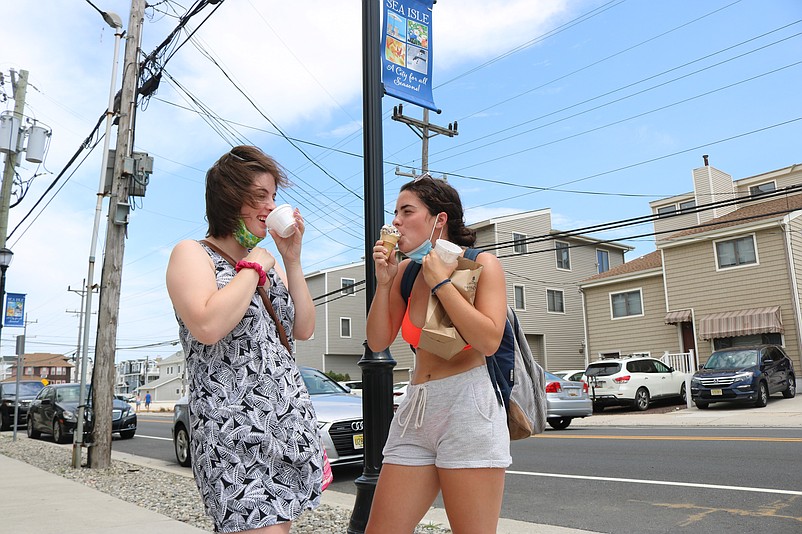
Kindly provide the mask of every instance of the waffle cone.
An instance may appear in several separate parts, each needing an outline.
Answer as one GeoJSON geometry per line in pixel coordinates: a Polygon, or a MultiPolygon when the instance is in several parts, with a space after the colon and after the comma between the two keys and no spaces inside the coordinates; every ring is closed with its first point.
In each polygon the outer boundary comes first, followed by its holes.
{"type": "Polygon", "coordinates": [[[398,241],[401,236],[397,236],[388,234],[382,234],[381,238],[383,242],[383,245],[388,254],[388,255],[392,254],[398,241]]]}

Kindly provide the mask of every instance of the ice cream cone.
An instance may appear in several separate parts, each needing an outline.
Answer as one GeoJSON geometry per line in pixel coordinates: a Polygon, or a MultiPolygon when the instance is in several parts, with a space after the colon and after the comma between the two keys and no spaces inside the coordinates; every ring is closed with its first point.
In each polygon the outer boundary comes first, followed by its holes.
{"type": "Polygon", "coordinates": [[[383,242],[383,245],[388,254],[389,255],[393,253],[400,236],[396,235],[386,234],[382,234],[381,238],[383,242]]]}

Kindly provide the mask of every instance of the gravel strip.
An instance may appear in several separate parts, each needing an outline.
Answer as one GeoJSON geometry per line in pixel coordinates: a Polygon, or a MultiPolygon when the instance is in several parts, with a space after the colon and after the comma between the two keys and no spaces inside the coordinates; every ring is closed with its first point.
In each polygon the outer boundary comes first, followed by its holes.
{"type": "MultiPolygon", "coordinates": [[[[109,469],[100,470],[87,468],[75,469],[71,467],[72,459],[72,447],[64,447],[48,441],[29,439],[18,434],[18,440],[12,441],[12,432],[0,433],[0,454],[25,462],[40,469],[78,482],[112,496],[213,533],[212,522],[205,514],[197,489],[192,478],[154,468],[141,466],[113,459],[109,469]]],[[[352,511],[343,508],[322,505],[317,510],[305,512],[292,526],[292,534],[346,533],[352,511]]],[[[438,525],[421,524],[415,530],[415,534],[448,534],[451,530],[438,525]]]]}

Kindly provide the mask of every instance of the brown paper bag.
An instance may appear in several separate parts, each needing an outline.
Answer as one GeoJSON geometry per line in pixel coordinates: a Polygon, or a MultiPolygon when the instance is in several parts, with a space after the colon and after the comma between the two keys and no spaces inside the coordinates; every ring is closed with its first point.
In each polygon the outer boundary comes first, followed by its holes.
{"type": "MultiPolygon", "coordinates": [[[[426,321],[422,330],[418,347],[445,359],[449,359],[463,350],[467,343],[454,326],[436,295],[430,295],[427,307],[426,321]]],[[[455,270],[450,276],[452,283],[460,293],[469,303],[473,304],[477,285],[483,266],[474,261],[459,256],[455,270]]]]}

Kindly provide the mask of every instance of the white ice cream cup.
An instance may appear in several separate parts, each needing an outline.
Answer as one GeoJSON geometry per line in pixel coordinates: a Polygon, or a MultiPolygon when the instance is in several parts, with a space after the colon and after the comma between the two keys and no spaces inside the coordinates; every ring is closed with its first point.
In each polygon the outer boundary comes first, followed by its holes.
{"type": "Polygon", "coordinates": [[[462,252],[462,247],[444,239],[436,239],[434,249],[445,263],[447,264],[455,262],[462,252]]]}
{"type": "Polygon", "coordinates": [[[266,222],[268,230],[274,230],[281,237],[286,238],[292,235],[295,230],[295,221],[292,207],[288,204],[283,204],[276,207],[267,217],[266,222]]]}

